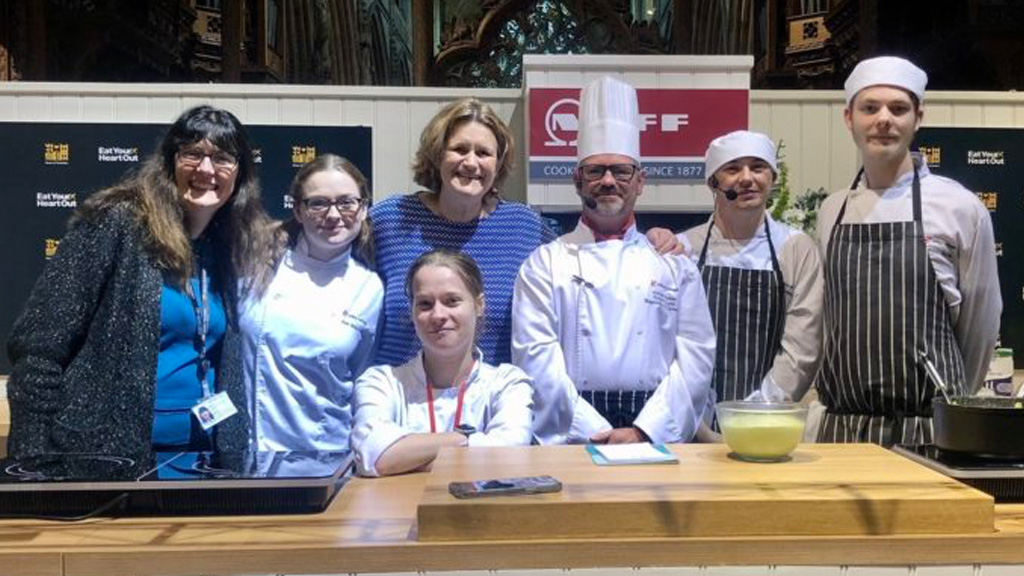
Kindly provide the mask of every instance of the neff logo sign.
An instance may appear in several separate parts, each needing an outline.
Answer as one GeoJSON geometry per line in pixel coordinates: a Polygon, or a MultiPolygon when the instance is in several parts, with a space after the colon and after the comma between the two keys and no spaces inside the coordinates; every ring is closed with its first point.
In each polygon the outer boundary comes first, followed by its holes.
{"type": "MultiPolygon", "coordinates": [[[[559,147],[569,147],[577,145],[577,137],[579,126],[578,116],[579,112],[579,101],[571,98],[564,98],[553,103],[546,112],[544,124],[547,135],[546,146],[559,147]]],[[[689,114],[639,114],[641,122],[641,132],[646,131],[649,127],[662,132],[679,132],[683,126],[689,125],[689,114]]]]}

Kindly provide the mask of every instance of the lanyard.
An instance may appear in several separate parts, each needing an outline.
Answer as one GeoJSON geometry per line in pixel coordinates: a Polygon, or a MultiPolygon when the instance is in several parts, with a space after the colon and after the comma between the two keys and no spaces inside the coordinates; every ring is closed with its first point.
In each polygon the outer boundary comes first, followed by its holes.
{"type": "Polygon", "coordinates": [[[203,399],[208,398],[212,395],[207,377],[210,366],[210,362],[207,356],[207,336],[209,332],[210,320],[209,287],[209,280],[206,270],[200,262],[199,297],[197,298],[193,290],[189,290],[190,299],[193,305],[195,315],[197,336],[196,341],[198,349],[198,365],[199,377],[202,389],[203,399]]]}
{"type": "MultiPolygon", "coordinates": [[[[468,387],[468,383],[475,367],[474,365],[470,371],[470,376],[463,380],[459,387],[456,411],[452,429],[458,428],[461,423],[461,416],[463,408],[465,392],[468,387]]],[[[426,390],[430,420],[430,429],[431,433],[436,433],[436,426],[433,391],[433,386],[427,381],[426,390]]]]}

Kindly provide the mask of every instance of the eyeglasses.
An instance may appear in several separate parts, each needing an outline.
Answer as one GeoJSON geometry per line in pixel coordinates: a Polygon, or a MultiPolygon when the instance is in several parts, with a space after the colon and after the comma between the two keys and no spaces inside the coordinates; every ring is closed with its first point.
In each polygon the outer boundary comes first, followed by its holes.
{"type": "Polygon", "coordinates": [[[206,157],[210,158],[214,168],[220,170],[230,170],[234,168],[238,165],[238,160],[234,155],[220,150],[213,151],[208,153],[200,149],[186,149],[178,151],[177,155],[178,161],[183,165],[189,167],[195,167],[200,165],[206,157]]]}
{"type": "Polygon", "coordinates": [[[579,172],[582,179],[589,182],[597,181],[603,178],[606,172],[610,171],[614,179],[619,182],[629,182],[640,168],[633,164],[623,163],[621,164],[592,164],[579,166],[579,172]]]}
{"type": "Polygon", "coordinates": [[[356,212],[363,205],[364,201],[362,198],[348,197],[340,197],[332,200],[324,197],[303,198],[302,202],[303,206],[312,214],[320,216],[328,213],[331,207],[336,207],[341,214],[350,214],[356,212]]]}

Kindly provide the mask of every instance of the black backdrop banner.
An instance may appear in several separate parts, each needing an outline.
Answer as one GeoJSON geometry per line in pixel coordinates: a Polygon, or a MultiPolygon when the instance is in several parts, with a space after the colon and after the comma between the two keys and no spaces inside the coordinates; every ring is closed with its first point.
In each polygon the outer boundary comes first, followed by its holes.
{"type": "Polygon", "coordinates": [[[954,179],[976,194],[989,211],[992,218],[996,244],[1003,308],[1000,331],[1001,346],[1015,348],[1015,368],[1024,367],[1024,130],[993,128],[921,128],[915,142],[932,172],[954,179]]]}
{"type": "MultiPolygon", "coordinates": [[[[90,194],[115,183],[155,151],[168,125],[145,124],[98,124],[22,123],[0,123],[0,195],[2,202],[0,213],[0,268],[3,276],[0,289],[0,374],[8,374],[11,368],[6,348],[11,329],[47,259],[54,254],[75,208],[90,194]]],[[[369,127],[249,126],[247,128],[263,190],[264,204],[273,217],[284,218],[290,214],[290,205],[286,197],[291,180],[299,168],[319,154],[330,152],[347,157],[364,173],[372,190],[372,158],[371,131],[369,127]]]]}

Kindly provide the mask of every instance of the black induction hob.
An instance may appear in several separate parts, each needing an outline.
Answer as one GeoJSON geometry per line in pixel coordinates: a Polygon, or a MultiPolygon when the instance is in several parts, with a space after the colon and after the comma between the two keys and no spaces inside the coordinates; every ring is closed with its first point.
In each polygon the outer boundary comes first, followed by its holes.
{"type": "Polygon", "coordinates": [[[75,520],[96,516],[140,516],[309,513],[323,511],[348,479],[352,468],[352,455],[347,452],[256,452],[233,454],[210,452],[157,453],[138,458],[108,455],[80,454],[53,454],[16,460],[9,458],[0,460],[0,518],[37,518],[59,520],[75,520]]]}
{"type": "Polygon", "coordinates": [[[891,449],[895,452],[945,475],[993,496],[996,503],[1017,503],[1024,502],[1024,460],[1000,460],[973,456],[942,450],[933,445],[896,445],[891,449]]]}

